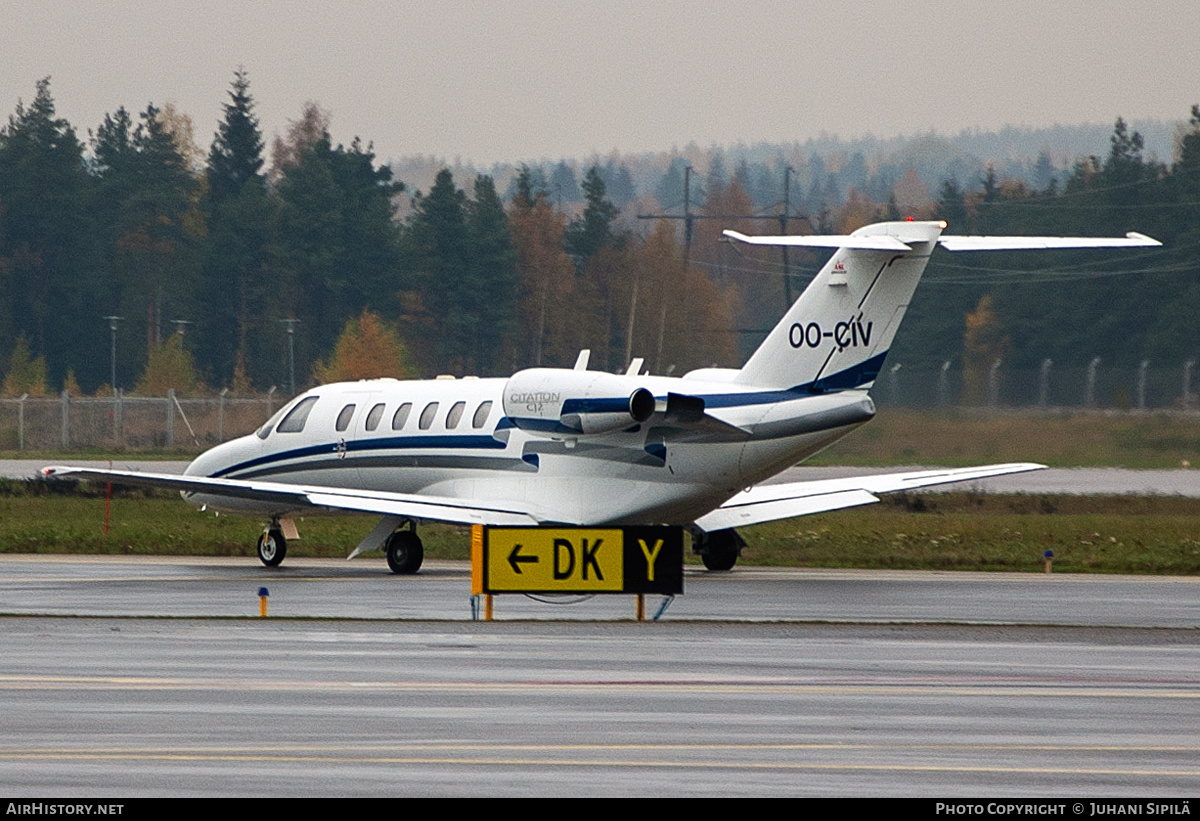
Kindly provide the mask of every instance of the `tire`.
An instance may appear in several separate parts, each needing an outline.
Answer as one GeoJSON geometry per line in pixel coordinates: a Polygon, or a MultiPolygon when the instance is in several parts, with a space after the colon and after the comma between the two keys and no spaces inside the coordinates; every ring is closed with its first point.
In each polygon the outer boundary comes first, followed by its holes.
{"type": "Polygon", "coordinates": [[[394,574],[407,575],[417,573],[423,562],[423,545],[416,533],[410,530],[402,530],[394,533],[390,536],[385,547],[385,551],[389,567],[394,574]]]}
{"type": "Polygon", "coordinates": [[[257,547],[257,552],[260,560],[265,566],[275,567],[281,564],[286,556],[287,548],[286,541],[281,531],[276,529],[269,529],[259,536],[257,547]]]}
{"type": "Polygon", "coordinates": [[[701,556],[704,566],[711,571],[727,571],[733,568],[741,552],[742,540],[733,529],[710,532],[702,542],[701,556]]]}

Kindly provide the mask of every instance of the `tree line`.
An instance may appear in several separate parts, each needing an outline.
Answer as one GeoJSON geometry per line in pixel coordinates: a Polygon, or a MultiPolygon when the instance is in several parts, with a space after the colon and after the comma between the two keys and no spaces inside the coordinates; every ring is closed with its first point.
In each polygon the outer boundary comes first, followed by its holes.
{"type": "MultiPolygon", "coordinates": [[[[246,73],[238,71],[208,150],[198,147],[190,118],[169,106],[111,113],[84,138],[56,112],[48,78],[38,83],[32,102],[19,104],[0,133],[0,360],[5,392],[112,390],[110,326],[116,324],[116,385],[127,390],[222,388],[244,391],[324,380],[375,375],[496,375],[532,365],[570,366],[580,348],[592,348],[592,366],[622,371],[635,356],[657,374],[710,365],[736,366],[770,328],[822,259],[810,254],[739,250],[719,241],[722,228],[772,233],[783,203],[771,202],[771,174],[787,170],[742,162],[729,174],[719,150],[709,155],[692,221],[632,219],[637,210],[655,210],[685,199],[683,159],[666,160],[655,194],[638,195],[627,168],[613,160],[593,163],[579,182],[567,165],[522,167],[500,189],[489,174],[460,182],[442,168],[426,191],[411,191],[375,156],[371,143],[332,144],[328,114],[310,103],[267,152],[246,73]]],[[[943,218],[952,233],[1118,234],[1135,229],[1164,240],[1163,250],[935,258],[893,351],[909,367],[936,367],[949,358],[977,370],[999,359],[1021,367],[1100,356],[1116,364],[1200,355],[1200,334],[1191,318],[1200,307],[1200,111],[1194,108],[1171,164],[1145,157],[1142,136],[1117,120],[1106,156],[1087,157],[1061,172],[1042,155],[1032,184],[987,170],[975,180],[947,177],[931,190],[918,169],[871,169],[860,154],[834,168],[813,157],[823,174],[795,198],[789,231],[848,231],[877,219],[943,218]]]]}
{"type": "Polygon", "coordinates": [[[299,387],[337,372],[336,348],[347,332],[380,327],[400,343],[401,354],[369,367],[400,375],[447,373],[490,375],[533,364],[570,364],[579,347],[593,347],[606,368],[649,346],[660,368],[730,362],[735,350],[721,334],[697,344],[693,324],[727,326],[732,295],[683,260],[671,229],[640,236],[617,226],[618,209],[607,195],[600,168],[592,168],[583,184],[587,204],[573,220],[553,205],[545,181],[526,168],[510,205],[503,203],[492,177],[479,175],[465,192],[445,169],[427,192],[414,192],[408,217],[397,218],[397,196],[406,188],[361,140],[333,146],[326,113],[312,103],[275,143],[269,167],[247,75],[237,72],[209,151],[198,149],[187,116],[151,105],[135,116],[121,107],[81,139],[72,124],[57,116],[48,78],[39,83],[32,103],[19,105],[0,133],[0,361],[8,363],[9,393],[43,384],[88,392],[112,389],[110,324],[116,324],[117,386],[158,385],[162,376],[241,391],[287,384],[293,367],[299,387]]]}
{"type": "Polygon", "coordinates": [[[932,260],[909,321],[900,330],[893,352],[909,366],[934,370],[946,360],[962,367],[968,386],[983,384],[985,370],[1000,360],[1006,368],[1035,370],[1048,358],[1058,367],[1084,368],[1095,356],[1106,366],[1134,370],[1143,360],[1158,368],[1173,368],[1200,356],[1200,329],[1193,318],[1200,314],[1200,108],[1193,106],[1187,124],[1180,129],[1174,159],[1168,163],[1145,156],[1142,136],[1117,118],[1106,155],[1083,157],[1064,173],[1047,175],[1043,189],[999,178],[991,168],[968,185],[951,178],[943,181],[930,212],[949,222],[948,233],[1122,236],[1133,230],[1163,241],[1163,247],[1138,249],[939,255],[932,260]],[[946,317],[965,317],[966,323],[949,322],[946,317]]]}

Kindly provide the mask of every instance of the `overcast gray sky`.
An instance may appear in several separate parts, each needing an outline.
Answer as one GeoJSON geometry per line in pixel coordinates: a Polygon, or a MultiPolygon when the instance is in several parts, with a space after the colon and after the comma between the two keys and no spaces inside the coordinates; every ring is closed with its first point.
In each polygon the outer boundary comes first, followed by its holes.
{"type": "Polygon", "coordinates": [[[681,147],[687,144],[801,140],[824,132],[845,137],[906,135],[934,130],[951,135],[963,128],[1111,121],[1116,117],[1182,119],[1200,98],[1200,1],[1129,2],[1098,0],[775,2],[617,0],[589,3],[512,0],[508,2],[167,0],[6,0],[0,8],[0,105],[6,115],[34,96],[36,80],[48,74],[59,111],[84,135],[111,110],[172,102],[195,119],[198,141],[208,146],[235,67],[245,66],[268,141],[312,99],[332,111],[334,140],[372,139],[381,158],[420,153],[482,164],[681,147]]]}

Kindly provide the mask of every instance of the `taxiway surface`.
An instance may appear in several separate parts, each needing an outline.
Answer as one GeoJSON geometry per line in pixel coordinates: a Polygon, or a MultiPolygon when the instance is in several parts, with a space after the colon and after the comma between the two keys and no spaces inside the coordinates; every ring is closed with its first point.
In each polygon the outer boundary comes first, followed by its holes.
{"type": "Polygon", "coordinates": [[[1196,717],[1200,703],[1200,582],[1190,579],[739,568],[728,575],[689,571],[681,596],[658,623],[631,623],[632,599],[622,597],[554,607],[511,596],[498,599],[496,623],[468,621],[466,566],[436,562],[415,578],[391,577],[380,562],[298,560],[272,572],[246,559],[174,559],[3,557],[0,565],[0,633],[0,782],[13,794],[92,797],[138,795],[627,795],[1188,796],[1200,790],[1196,717]],[[271,618],[253,618],[261,585],[271,588],[271,618]]]}
{"type": "MultiPolygon", "coordinates": [[[[729,573],[710,573],[694,564],[685,569],[685,594],[668,603],[664,620],[769,621],[910,622],[1200,628],[1200,577],[1069,574],[900,571],[740,567],[729,573]]],[[[379,556],[345,560],[290,558],[278,568],[265,568],[252,558],[0,555],[0,614],[95,616],[247,617],[259,614],[258,588],[269,589],[269,613],[278,617],[321,618],[464,620],[471,619],[469,563],[430,560],[416,576],[394,577],[379,556]]],[[[549,597],[497,596],[496,619],[627,619],[634,615],[633,596],[549,597]]],[[[663,603],[659,596],[647,596],[647,612],[652,616],[663,603]]]]}

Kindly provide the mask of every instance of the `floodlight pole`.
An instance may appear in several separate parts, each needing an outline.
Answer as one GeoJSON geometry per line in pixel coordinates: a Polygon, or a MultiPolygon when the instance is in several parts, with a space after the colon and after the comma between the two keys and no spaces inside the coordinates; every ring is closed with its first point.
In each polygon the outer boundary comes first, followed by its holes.
{"type": "Polygon", "coordinates": [[[296,396],[295,379],[294,352],[294,338],[295,326],[301,320],[293,318],[285,318],[278,321],[286,325],[289,345],[289,396],[296,396]]]}
{"type": "MultiPolygon", "coordinates": [[[[791,164],[785,166],[783,211],[779,214],[780,234],[787,236],[790,206],[790,176],[795,173],[791,164]]],[[[790,309],[793,302],[791,283],[788,247],[781,245],[783,269],[783,277],[785,289],[785,312],[790,309]]]]}
{"type": "Polygon", "coordinates": [[[114,396],[116,396],[117,387],[116,376],[116,335],[118,327],[118,322],[123,321],[123,317],[112,315],[102,317],[109,321],[111,337],[111,354],[110,358],[111,384],[114,396]]]}

